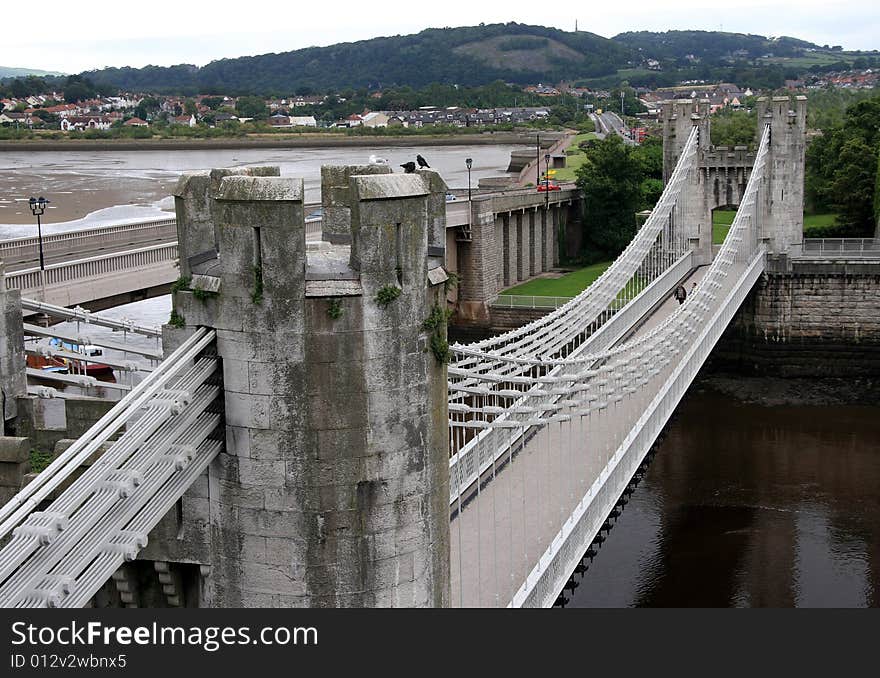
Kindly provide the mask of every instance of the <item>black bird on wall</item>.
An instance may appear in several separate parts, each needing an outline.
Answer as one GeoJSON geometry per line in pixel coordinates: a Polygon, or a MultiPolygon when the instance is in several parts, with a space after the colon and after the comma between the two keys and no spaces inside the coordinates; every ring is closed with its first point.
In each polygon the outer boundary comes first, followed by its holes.
{"type": "Polygon", "coordinates": [[[430,168],[430,166],[423,156],[422,157],[419,153],[416,157],[416,160],[420,168],[430,168]]]}
{"type": "Polygon", "coordinates": [[[404,169],[405,173],[414,173],[416,168],[416,164],[411,161],[406,163],[399,165],[404,169]]]}

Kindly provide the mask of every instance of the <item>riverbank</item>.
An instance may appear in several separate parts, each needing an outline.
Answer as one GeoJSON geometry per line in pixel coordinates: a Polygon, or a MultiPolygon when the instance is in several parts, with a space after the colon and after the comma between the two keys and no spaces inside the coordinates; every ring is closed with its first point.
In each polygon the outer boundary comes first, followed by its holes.
{"type": "Polygon", "coordinates": [[[277,135],[255,135],[242,138],[222,138],[200,139],[191,138],[169,139],[36,139],[0,141],[0,151],[122,151],[215,150],[309,148],[333,148],[388,147],[506,145],[530,144],[534,135],[530,133],[502,132],[484,132],[477,134],[443,135],[356,136],[325,134],[277,135]]]}

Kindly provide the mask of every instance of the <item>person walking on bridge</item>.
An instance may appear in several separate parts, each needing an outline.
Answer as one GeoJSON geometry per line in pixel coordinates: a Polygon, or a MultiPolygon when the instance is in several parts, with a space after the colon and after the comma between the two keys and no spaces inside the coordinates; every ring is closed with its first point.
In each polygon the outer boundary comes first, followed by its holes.
{"type": "Polygon", "coordinates": [[[675,289],[673,294],[674,298],[678,301],[680,305],[683,304],[687,296],[687,293],[683,285],[679,284],[675,289]]]}

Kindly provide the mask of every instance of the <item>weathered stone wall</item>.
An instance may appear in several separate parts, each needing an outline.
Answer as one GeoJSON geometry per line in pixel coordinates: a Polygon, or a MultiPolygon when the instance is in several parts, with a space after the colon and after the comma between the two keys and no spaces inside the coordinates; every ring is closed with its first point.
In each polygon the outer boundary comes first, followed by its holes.
{"type": "MultiPolygon", "coordinates": [[[[325,245],[306,253],[301,179],[225,176],[216,188],[206,185],[217,221],[212,229],[201,229],[201,238],[215,237],[219,247],[219,294],[204,301],[185,291],[175,293],[175,308],[190,328],[201,325],[217,328],[225,394],[226,448],[204,478],[184,496],[180,526],[168,515],[159,528],[166,544],[177,528],[184,559],[211,567],[202,592],[206,606],[443,606],[449,603],[448,435],[445,367],[429,348],[432,332],[422,326],[434,307],[446,308],[442,259],[445,231],[439,222],[445,186],[434,173],[368,176],[346,171],[350,247],[325,245]],[[380,304],[380,292],[399,288],[398,297],[380,304]]],[[[173,560],[161,545],[145,557],[173,560]]],[[[178,209],[178,227],[185,230],[187,209],[178,209]]],[[[209,243],[194,243],[194,250],[204,250],[209,243]]]]}
{"type": "Polygon", "coordinates": [[[549,313],[553,309],[536,309],[520,307],[501,307],[492,305],[490,309],[490,321],[489,325],[494,331],[501,332],[520,327],[540,318],[549,313]]]}
{"type": "Polygon", "coordinates": [[[6,290],[3,262],[0,260],[0,436],[7,430],[7,422],[11,422],[17,415],[17,397],[27,394],[25,362],[20,296],[17,290],[6,290]]]}
{"type": "Polygon", "coordinates": [[[0,505],[7,503],[22,487],[24,476],[30,472],[29,454],[31,447],[31,441],[25,437],[14,437],[0,436],[0,505]]]}
{"type": "Polygon", "coordinates": [[[712,360],[716,365],[783,376],[880,376],[880,264],[828,264],[795,262],[791,273],[769,273],[761,277],[714,351],[712,360]]]}
{"type": "Polygon", "coordinates": [[[378,164],[369,164],[365,165],[324,165],[321,169],[322,201],[322,240],[336,244],[350,243],[351,227],[351,211],[353,198],[350,191],[350,177],[356,175],[371,175],[390,174],[392,170],[391,166],[378,164]]]}

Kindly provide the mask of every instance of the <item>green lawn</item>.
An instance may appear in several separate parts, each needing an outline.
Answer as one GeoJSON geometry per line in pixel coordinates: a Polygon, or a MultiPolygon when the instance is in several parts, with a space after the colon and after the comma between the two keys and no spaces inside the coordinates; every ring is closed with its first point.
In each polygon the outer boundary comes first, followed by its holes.
{"type": "MultiPolygon", "coordinates": [[[[726,236],[736,214],[735,210],[718,209],[713,212],[713,244],[721,244],[726,236]]],[[[805,232],[812,227],[827,227],[834,224],[837,216],[836,214],[804,214],[804,228],[805,232]]]]}
{"type": "Polygon", "coordinates": [[[568,149],[566,160],[566,167],[556,170],[555,179],[561,182],[576,180],[576,170],[582,165],[587,156],[578,148],[578,144],[585,140],[590,139],[599,138],[592,132],[577,135],[568,149]]]}
{"type": "Polygon", "coordinates": [[[540,278],[526,282],[501,293],[507,295],[546,296],[574,297],[588,287],[593,282],[613,263],[609,261],[595,264],[572,272],[557,278],[540,278]]]}
{"type": "Polygon", "coordinates": [[[805,213],[804,220],[804,228],[806,230],[812,227],[826,227],[834,225],[837,215],[835,214],[826,214],[806,215],[805,213]]]}

